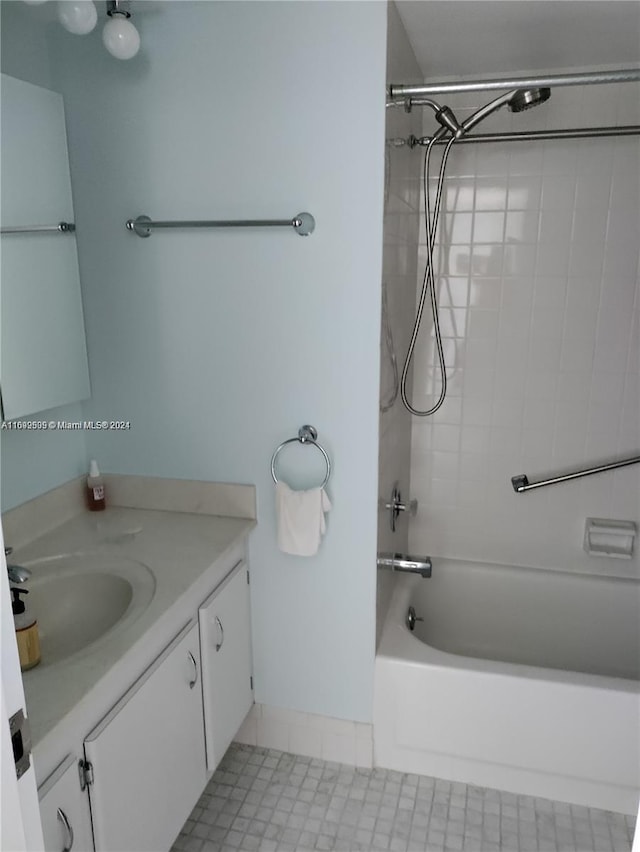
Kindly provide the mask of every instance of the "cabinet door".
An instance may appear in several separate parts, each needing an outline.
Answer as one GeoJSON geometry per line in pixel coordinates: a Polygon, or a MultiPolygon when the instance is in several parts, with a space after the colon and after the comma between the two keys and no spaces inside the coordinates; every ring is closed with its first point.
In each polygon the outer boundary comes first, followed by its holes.
{"type": "Polygon", "coordinates": [[[45,852],[93,852],[93,844],[88,795],[81,790],[78,769],[78,759],[73,755],[69,755],[39,788],[40,809],[43,832],[45,852]]]}
{"type": "Polygon", "coordinates": [[[199,648],[197,624],[192,620],[85,740],[85,754],[93,769],[93,782],[89,788],[96,852],[161,852],[169,849],[197,801],[206,783],[202,697],[199,675],[199,648]]]}
{"type": "Polygon", "coordinates": [[[199,616],[205,721],[207,767],[210,773],[214,771],[241,725],[253,702],[251,679],[252,662],[251,652],[250,605],[247,566],[241,562],[222,584],[200,607],[199,616]]]}

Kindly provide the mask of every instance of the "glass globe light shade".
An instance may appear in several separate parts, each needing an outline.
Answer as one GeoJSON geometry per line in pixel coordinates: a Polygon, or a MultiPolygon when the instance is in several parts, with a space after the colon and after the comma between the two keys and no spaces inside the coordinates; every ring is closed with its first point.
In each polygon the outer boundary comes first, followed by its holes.
{"type": "Polygon", "coordinates": [[[57,17],[63,27],[73,34],[84,35],[90,32],[95,28],[97,21],[97,12],[93,0],[58,0],[57,7],[57,17]]]}
{"type": "Polygon", "coordinates": [[[113,15],[105,25],[103,31],[102,37],[105,48],[116,58],[124,60],[129,59],[136,55],[139,49],[140,43],[140,37],[136,28],[127,18],[122,15],[113,15]]]}

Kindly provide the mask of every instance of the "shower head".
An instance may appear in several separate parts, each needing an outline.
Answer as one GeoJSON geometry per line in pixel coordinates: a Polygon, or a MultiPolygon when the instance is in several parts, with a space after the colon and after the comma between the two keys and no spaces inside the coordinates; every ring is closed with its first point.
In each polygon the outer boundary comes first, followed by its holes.
{"type": "Polygon", "coordinates": [[[529,89],[517,89],[508,102],[508,106],[511,112],[518,113],[524,111],[545,102],[550,96],[551,92],[551,88],[533,88],[529,89]]]}
{"type": "Polygon", "coordinates": [[[454,138],[459,139],[463,136],[477,124],[494,112],[506,105],[511,112],[519,113],[545,102],[551,96],[551,89],[546,87],[533,87],[529,89],[512,90],[501,95],[479,109],[463,122],[459,122],[451,109],[447,105],[442,106],[427,98],[410,98],[405,100],[405,106],[410,112],[411,106],[429,106],[434,110],[436,119],[441,126],[437,132],[431,137],[418,138],[411,136],[409,143],[412,148],[416,144],[424,145],[441,140],[449,133],[454,138]]]}
{"type": "Polygon", "coordinates": [[[505,93],[479,109],[462,124],[463,132],[467,132],[478,123],[501,107],[507,105],[512,112],[521,112],[546,101],[550,96],[550,88],[532,88],[515,90],[505,93]]]}

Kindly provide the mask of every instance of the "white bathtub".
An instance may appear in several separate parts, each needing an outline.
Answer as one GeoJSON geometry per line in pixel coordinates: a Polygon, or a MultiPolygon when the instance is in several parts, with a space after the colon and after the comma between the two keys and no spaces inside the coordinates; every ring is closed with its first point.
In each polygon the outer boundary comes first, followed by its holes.
{"type": "Polygon", "coordinates": [[[376,658],[374,713],[375,765],[632,814],[637,813],[640,777],[640,582],[435,558],[432,579],[398,574],[376,658]],[[410,605],[425,619],[412,634],[404,623],[410,605]]]}

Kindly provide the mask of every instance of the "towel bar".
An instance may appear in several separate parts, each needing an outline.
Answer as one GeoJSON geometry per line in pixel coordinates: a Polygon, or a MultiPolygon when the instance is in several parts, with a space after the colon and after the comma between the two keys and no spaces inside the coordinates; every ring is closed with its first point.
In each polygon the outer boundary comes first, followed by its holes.
{"type": "Polygon", "coordinates": [[[292,227],[300,236],[307,236],[314,232],[315,226],[315,218],[307,212],[301,212],[291,219],[271,220],[210,220],[154,221],[145,215],[141,215],[134,219],[127,220],[126,225],[127,230],[135,232],[139,237],[150,237],[152,228],[225,228],[248,227],[274,227],[287,226],[292,227]]]}
{"type": "Polygon", "coordinates": [[[75,224],[63,221],[53,225],[14,226],[2,227],[0,230],[2,234],[18,234],[41,233],[53,232],[64,233],[71,233],[75,232],[75,224]]]}

